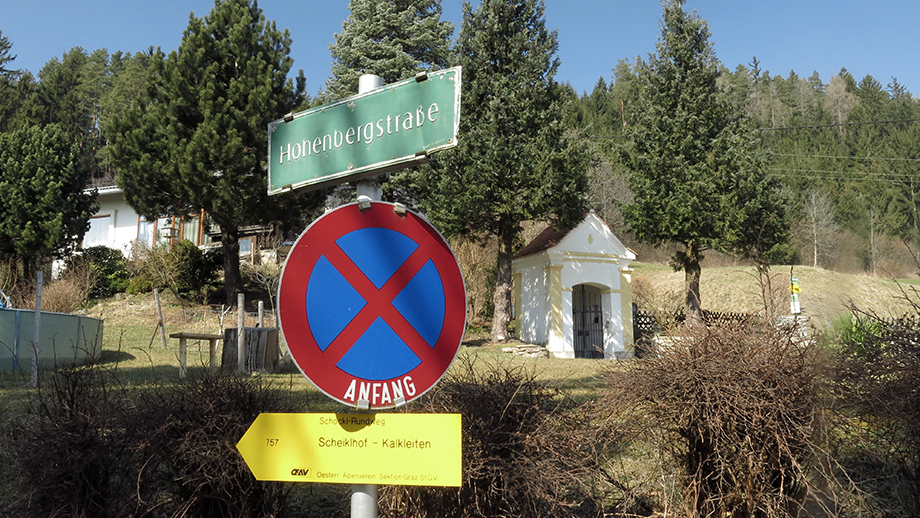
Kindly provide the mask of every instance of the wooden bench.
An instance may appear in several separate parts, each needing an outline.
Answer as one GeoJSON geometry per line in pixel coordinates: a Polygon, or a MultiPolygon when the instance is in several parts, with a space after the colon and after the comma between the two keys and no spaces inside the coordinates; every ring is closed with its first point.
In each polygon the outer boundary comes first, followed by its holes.
{"type": "Polygon", "coordinates": [[[170,338],[179,338],[180,351],[179,360],[180,364],[179,377],[186,378],[187,344],[187,340],[207,340],[209,343],[209,365],[212,371],[217,366],[215,361],[216,355],[217,341],[223,339],[222,335],[188,332],[170,333],[170,338]]]}

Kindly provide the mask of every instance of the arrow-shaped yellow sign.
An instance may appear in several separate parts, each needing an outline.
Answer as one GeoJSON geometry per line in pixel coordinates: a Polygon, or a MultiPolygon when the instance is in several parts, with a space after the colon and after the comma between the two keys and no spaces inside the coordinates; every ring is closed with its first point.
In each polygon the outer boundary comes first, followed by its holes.
{"type": "Polygon", "coordinates": [[[362,414],[302,413],[297,414],[261,413],[236,446],[257,480],[271,481],[398,485],[415,485],[460,487],[462,478],[461,414],[419,414],[371,413],[362,414]]]}

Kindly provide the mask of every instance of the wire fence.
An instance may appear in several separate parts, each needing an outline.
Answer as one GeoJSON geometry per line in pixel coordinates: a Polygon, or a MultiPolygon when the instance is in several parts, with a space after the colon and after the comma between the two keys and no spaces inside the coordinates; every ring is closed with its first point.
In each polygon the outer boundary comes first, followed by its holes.
{"type": "MultiPolygon", "coordinates": [[[[651,336],[662,332],[662,322],[654,312],[646,310],[637,310],[634,314],[634,336],[638,337],[643,336],[651,336]]],[[[703,322],[708,325],[729,325],[749,321],[757,317],[753,314],[747,313],[721,312],[717,311],[701,310],[701,317],[703,322]]],[[[669,321],[679,323],[683,322],[687,319],[682,311],[670,316],[669,321]]]]}

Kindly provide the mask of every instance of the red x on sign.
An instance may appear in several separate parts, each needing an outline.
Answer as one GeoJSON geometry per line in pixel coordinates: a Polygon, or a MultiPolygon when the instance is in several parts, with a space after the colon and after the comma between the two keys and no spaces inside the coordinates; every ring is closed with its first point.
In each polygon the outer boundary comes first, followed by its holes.
{"type": "Polygon", "coordinates": [[[304,375],[325,394],[351,407],[383,409],[399,406],[424,394],[443,376],[459,349],[466,321],[466,299],[463,278],[455,258],[443,237],[421,216],[389,203],[375,202],[362,212],[356,202],[325,214],[304,231],[292,249],[282,273],[278,305],[282,330],[293,358],[304,375]]]}

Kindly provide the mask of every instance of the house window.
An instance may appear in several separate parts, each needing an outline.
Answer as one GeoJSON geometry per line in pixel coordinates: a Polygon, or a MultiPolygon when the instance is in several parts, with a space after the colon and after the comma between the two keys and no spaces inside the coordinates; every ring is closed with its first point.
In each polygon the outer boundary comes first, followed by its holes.
{"type": "Polygon", "coordinates": [[[137,242],[140,247],[153,248],[155,232],[155,222],[148,222],[144,216],[139,216],[137,242]]]}
{"type": "Polygon", "coordinates": [[[197,216],[187,217],[182,219],[181,230],[181,239],[190,241],[197,246],[201,245],[199,234],[200,223],[201,219],[197,216]]]}
{"type": "Polygon", "coordinates": [[[156,241],[158,246],[171,246],[178,234],[178,229],[174,227],[173,218],[168,217],[166,218],[159,218],[157,221],[157,237],[156,241]]]}
{"type": "Polygon", "coordinates": [[[110,227],[113,219],[111,215],[95,216],[90,219],[90,228],[84,236],[83,243],[83,247],[87,248],[95,246],[112,246],[109,240],[110,227]]]}

